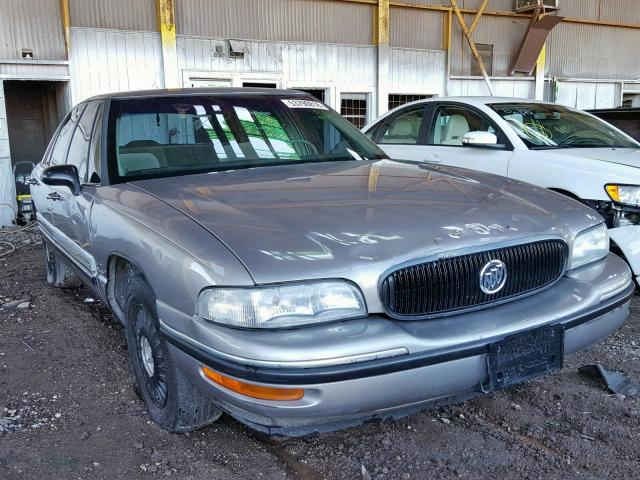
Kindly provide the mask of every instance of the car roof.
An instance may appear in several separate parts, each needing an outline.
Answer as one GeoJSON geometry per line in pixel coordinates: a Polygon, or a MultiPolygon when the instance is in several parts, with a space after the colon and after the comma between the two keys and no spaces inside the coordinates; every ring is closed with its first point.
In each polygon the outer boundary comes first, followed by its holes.
{"type": "Polygon", "coordinates": [[[168,89],[158,89],[117,92],[99,95],[87,99],[84,101],[96,101],[117,99],[140,98],[150,98],[174,96],[230,95],[235,96],[262,96],[266,95],[281,96],[309,96],[306,92],[268,88],[246,87],[227,87],[223,88],[190,88],[168,89]]]}
{"type": "Polygon", "coordinates": [[[465,103],[473,105],[483,105],[501,103],[531,103],[552,104],[551,102],[515,97],[484,96],[449,96],[447,97],[434,97],[427,99],[419,100],[411,103],[419,103],[440,101],[444,101],[465,103]]]}

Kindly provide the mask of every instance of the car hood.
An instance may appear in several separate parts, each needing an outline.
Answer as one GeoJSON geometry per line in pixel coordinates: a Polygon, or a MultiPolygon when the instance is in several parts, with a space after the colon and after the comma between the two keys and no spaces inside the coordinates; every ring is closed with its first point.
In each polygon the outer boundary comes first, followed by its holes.
{"type": "Polygon", "coordinates": [[[588,159],[607,162],[639,168],[640,166],[640,148],[636,149],[632,148],[573,148],[571,149],[555,149],[539,151],[553,156],[562,155],[584,159],[588,159]]]}
{"type": "Polygon", "coordinates": [[[383,271],[405,261],[437,255],[447,255],[462,249],[484,249],[493,244],[550,236],[570,240],[576,232],[600,221],[594,214],[579,203],[543,189],[502,177],[461,169],[428,166],[418,163],[382,160],[378,161],[353,161],[275,166],[130,182],[135,186],[166,202],[206,228],[229,248],[244,265],[257,283],[264,283],[314,278],[347,278],[360,283],[375,283],[383,271]]]}

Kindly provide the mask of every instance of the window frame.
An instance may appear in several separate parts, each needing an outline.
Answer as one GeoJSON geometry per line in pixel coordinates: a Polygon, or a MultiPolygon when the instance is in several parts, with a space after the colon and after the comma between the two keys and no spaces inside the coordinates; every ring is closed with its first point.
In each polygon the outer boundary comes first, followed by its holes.
{"type": "Polygon", "coordinates": [[[361,130],[369,123],[372,113],[372,96],[370,92],[364,91],[340,91],[338,97],[338,113],[355,127],[359,130],[361,130]],[[364,121],[363,125],[360,127],[351,121],[351,119],[346,115],[342,113],[342,104],[343,100],[349,100],[364,101],[366,110],[365,109],[364,121]],[[362,99],[356,99],[342,98],[346,95],[361,95],[365,97],[362,99]]]}
{"type": "MultiPolygon", "coordinates": [[[[65,155],[65,164],[75,165],[75,163],[69,163],[69,155],[70,149],[81,122],[87,112],[87,109],[92,105],[96,105],[96,110],[93,115],[93,119],[89,125],[89,138],[87,142],[85,161],[84,160],[85,165],[84,178],[79,178],[81,184],[83,185],[87,184],[89,159],[91,155],[91,150],[93,143],[93,134],[95,127],[96,120],[100,111],[100,102],[94,101],[87,101],[78,105],[83,105],[83,110],[79,117],[75,127],[65,155]]],[[[78,168],[78,172],[80,172],[81,168],[78,168]]]]}
{"type": "Polygon", "coordinates": [[[411,93],[395,92],[391,92],[387,94],[387,102],[388,112],[396,109],[401,108],[411,103],[420,102],[432,99],[438,95],[431,93],[411,93]],[[400,96],[411,97],[424,97],[422,98],[417,98],[403,103],[395,106],[391,107],[390,103],[392,102],[391,97],[394,96],[402,97],[400,96]]]}
{"type": "Polygon", "coordinates": [[[84,182],[81,181],[83,186],[100,186],[104,184],[104,172],[102,159],[104,158],[101,145],[102,141],[102,122],[104,115],[105,106],[103,102],[96,102],[98,106],[91,131],[91,136],[89,144],[89,151],[87,161],[86,178],[84,182]],[[90,176],[89,174],[90,170],[89,166],[94,158],[98,156],[99,162],[98,168],[94,170],[100,175],[100,182],[89,182],[90,176]]]}
{"type": "Polygon", "coordinates": [[[495,150],[508,151],[514,151],[514,146],[502,128],[488,115],[480,109],[474,106],[460,102],[430,102],[427,121],[428,127],[425,145],[435,147],[462,148],[490,148],[495,150]],[[492,126],[498,139],[498,146],[485,147],[481,146],[447,145],[433,143],[435,121],[440,109],[451,107],[462,108],[476,114],[492,126]]]}
{"type": "Polygon", "coordinates": [[[64,162],[55,164],[53,165],[63,165],[67,164],[68,154],[71,143],[80,118],[84,112],[86,106],[85,103],[80,103],[71,109],[59,126],[54,135],[50,149],[47,153],[48,157],[46,161],[46,166],[51,166],[52,156],[60,136],[61,130],[70,122],[72,117],[77,110],[82,109],[78,115],[78,122],[73,126],[73,130],[71,131],[69,141],[64,150],[64,162]]]}

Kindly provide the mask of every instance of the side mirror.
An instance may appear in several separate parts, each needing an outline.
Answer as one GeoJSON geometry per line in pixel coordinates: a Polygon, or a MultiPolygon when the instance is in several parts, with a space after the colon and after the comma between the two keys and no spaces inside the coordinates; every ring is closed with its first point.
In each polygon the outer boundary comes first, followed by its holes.
{"type": "Polygon", "coordinates": [[[45,184],[51,186],[62,186],[67,187],[70,189],[74,196],[78,196],[81,191],[81,187],[77,167],[74,165],[55,165],[45,168],[42,174],[41,181],[45,184]]]}
{"type": "Polygon", "coordinates": [[[462,142],[463,146],[482,147],[494,147],[494,148],[498,146],[497,140],[497,136],[491,132],[481,131],[474,131],[466,133],[463,137],[462,142]]]}

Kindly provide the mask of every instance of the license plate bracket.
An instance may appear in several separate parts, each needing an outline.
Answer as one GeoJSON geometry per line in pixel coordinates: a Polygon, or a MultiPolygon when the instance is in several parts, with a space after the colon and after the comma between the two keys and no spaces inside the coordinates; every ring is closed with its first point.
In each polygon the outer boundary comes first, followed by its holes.
{"type": "Polygon", "coordinates": [[[564,332],[561,325],[545,326],[506,337],[502,340],[491,344],[489,348],[488,365],[490,385],[492,390],[507,387],[561,369],[563,365],[563,340],[564,332]]]}

